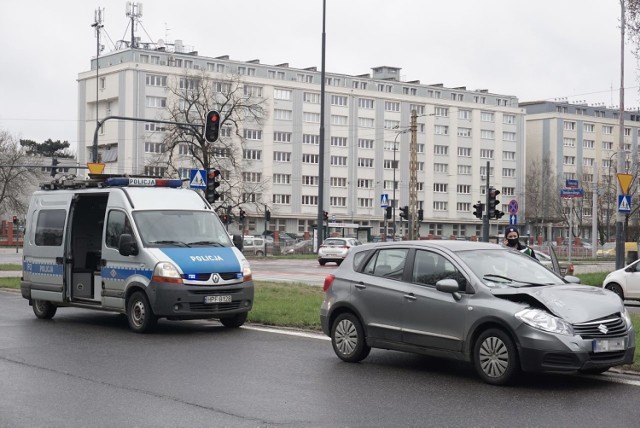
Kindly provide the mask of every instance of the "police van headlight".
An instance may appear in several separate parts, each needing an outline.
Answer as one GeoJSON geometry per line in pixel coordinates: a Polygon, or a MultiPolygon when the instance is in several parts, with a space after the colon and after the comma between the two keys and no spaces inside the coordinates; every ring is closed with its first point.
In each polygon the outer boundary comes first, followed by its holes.
{"type": "Polygon", "coordinates": [[[180,284],[184,283],[178,270],[172,263],[166,262],[160,262],[155,266],[152,278],[152,281],[159,282],[180,284]]]}
{"type": "Polygon", "coordinates": [[[245,259],[242,262],[243,282],[251,281],[252,279],[252,273],[249,262],[245,259]]]}

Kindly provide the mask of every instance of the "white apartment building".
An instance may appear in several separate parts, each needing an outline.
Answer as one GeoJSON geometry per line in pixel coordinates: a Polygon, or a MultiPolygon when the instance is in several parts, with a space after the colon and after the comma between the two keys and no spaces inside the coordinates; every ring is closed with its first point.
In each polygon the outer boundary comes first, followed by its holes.
{"type": "MultiPolygon", "coordinates": [[[[481,236],[481,220],[474,218],[472,206],[479,201],[485,202],[486,174],[493,186],[501,191],[500,199],[504,213],[510,200],[517,200],[524,207],[525,124],[524,113],[515,96],[493,94],[486,90],[468,90],[464,87],[447,88],[440,84],[422,84],[418,81],[402,81],[400,67],[383,66],[373,68],[371,74],[354,76],[326,72],[324,208],[336,222],[354,223],[371,228],[373,236],[379,234],[384,216],[380,203],[381,195],[388,194],[391,204],[400,207],[409,203],[410,133],[399,132],[409,127],[412,109],[417,112],[417,208],[425,212],[419,231],[420,237],[481,236]],[[487,160],[492,167],[486,171],[487,160]]],[[[308,232],[316,222],[318,206],[318,174],[321,72],[315,67],[294,69],[287,64],[267,65],[257,60],[237,61],[224,56],[214,58],[201,56],[177,42],[173,45],[142,44],[138,47],[114,51],[99,58],[100,68],[96,74],[96,59],[91,60],[91,69],[78,75],[78,141],[86,143],[78,149],[79,163],[90,161],[97,115],[98,120],[110,115],[166,120],[167,82],[184,75],[185,69],[204,70],[214,79],[237,74],[246,85],[258,88],[267,101],[268,115],[261,129],[244,142],[253,155],[252,168],[268,182],[258,202],[272,211],[269,229],[298,233],[308,232]]],[[[105,173],[162,174],[167,171],[150,164],[156,150],[158,127],[144,122],[112,121],[103,126],[98,136],[99,157],[107,164],[105,173]]],[[[243,206],[249,219],[246,234],[260,234],[265,226],[262,212],[250,204],[243,206]]],[[[180,175],[199,166],[185,160],[180,175]]],[[[497,232],[496,220],[492,220],[492,235],[497,232]]],[[[508,223],[508,214],[499,221],[501,226],[508,223]]],[[[222,138],[238,138],[232,134],[222,138]]]]}
{"type": "MultiPolygon", "coordinates": [[[[564,213],[568,213],[572,202],[576,211],[572,219],[575,234],[584,238],[592,239],[593,197],[596,189],[596,207],[599,224],[608,224],[611,230],[609,238],[613,237],[617,210],[617,157],[620,141],[620,122],[618,109],[601,106],[590,106],[586,104],[550,101],[534,101],[519,104],[526,110],[526,156],[528,170],[536,163],[548,162],[548,174],[557,176],[557,185],[542,190],[549,193],[540,198],[544,201],[550,198],[558,200],[562,188],[566,188],[567,180],[576,180],[585,197],[564,201],[564,213]]],[[[640,132],[640,113],[627,111],[624,118],[623,150],[625,170],[620,173],[637,174],[638,156],[638,139],[640,132]]],[[[568,225],[558,220],[552,211],[552,204],[542,207],[541,217],[551,221],[543,230],[547,240],[568,236],[568,225]]]]}

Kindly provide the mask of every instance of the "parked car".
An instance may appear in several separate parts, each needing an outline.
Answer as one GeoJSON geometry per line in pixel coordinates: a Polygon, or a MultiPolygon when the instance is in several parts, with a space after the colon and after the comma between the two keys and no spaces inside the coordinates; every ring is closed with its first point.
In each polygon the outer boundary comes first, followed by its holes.
{"type": "MultiPolygon", "coordinates": [[[[599,257],[616,257],[616,242],[607,242],[601,247],[597,250],[596,255],[599,257]]],[[[624,242],[625,250],[625,259],[626,259],[630,251],[635,251],[637,254],[638,248],[637,242],[624,242]]]]}
{"type": "Polygon", "coordinates": [[[323,266],[328,262],[334,262],[338,265],[340,265],[347,255],[351,247],[362,245],[361,242],[354,238],[327,238],[322,244],[318,250],[318,258],[319,264],[323,266]]]}
{"type": "Polygon", "coordinates": [[[265,239],[261,236],[251,236],[245,235],[243,243],[243,254],[248,255],[265,256],[265,239]]]}
{"type": "Polygon", "coordinates": [[[623,300],[636,300],[640,301],[640,259],[620,269],[612,272],[605,277],[602,287],[615,293],[623,300]]]}
{"type": "Polygon", "coordinates": [[[304,240],[299,242],[298,242],[291,246],[283,248],[282,253],[286,255],[299,254],[309,254],[313,253],[313,240],[304,240]]]}
{"type": "Polygon", "coordinates": [[[491,384],[501,385],[514,381],[519,371],[536,372],[575,371],[592,374],[602,373],[611,367],[632,363],[635,350],[635,332],[623,303],[615,294],[605,289],[580,285],[577,277],[560,277],[529,256],[496,244],[447,240],[431,240],[368,244],[351,248],[345,260],[324,282],[325,295],[320,315],[323,332],[330,337],[334,351],[339,358],[348,362],[357,362],[367,357],[372,347],[411,352],[466,361],[473,365],[480,378],[491,384]]]}

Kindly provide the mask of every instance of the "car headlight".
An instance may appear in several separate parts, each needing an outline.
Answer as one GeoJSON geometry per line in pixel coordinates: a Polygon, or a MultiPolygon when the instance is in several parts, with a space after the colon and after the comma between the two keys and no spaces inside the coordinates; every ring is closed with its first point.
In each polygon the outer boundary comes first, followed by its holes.
{"type": "Polygon", "coordinates": [[[539,309],[527,308],[515,314],[515,317],[529,326],[542,330],[554,333],[569,335],[573,335],[573,329],[571,325],[562,319],[552,315],[545,311],[539,309]]]}
{"type": "Polygon", "coordinates": [[[621,315],[625,322],[627,326],[627,329],[630,329],[632,326],[632,322],[629,314],[627,309],[625,308],[621,315]]]}

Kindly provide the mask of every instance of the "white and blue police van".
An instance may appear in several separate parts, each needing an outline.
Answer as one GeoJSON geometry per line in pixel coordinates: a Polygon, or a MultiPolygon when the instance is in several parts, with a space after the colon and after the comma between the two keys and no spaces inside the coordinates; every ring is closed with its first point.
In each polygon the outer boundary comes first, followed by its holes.
{"type": "Polygon", "coordinates": [[[141,177],[115,177],[104,176],[85,180],[62,180],[45,184],[32,195],[26,219],[23,254],[22,296],[28,300],[38,318],[51,319],[59,307],[76,307],[116,312],[126,314],[131,330],[141,333],[151,331],[160,317],[171,320],[218,319],[225,327],[236,328],[244,323],[253,304],[254,288],[249,262],[236,247],[211,205],[195,190],[182,188],[182,180],[141,177]]]}

